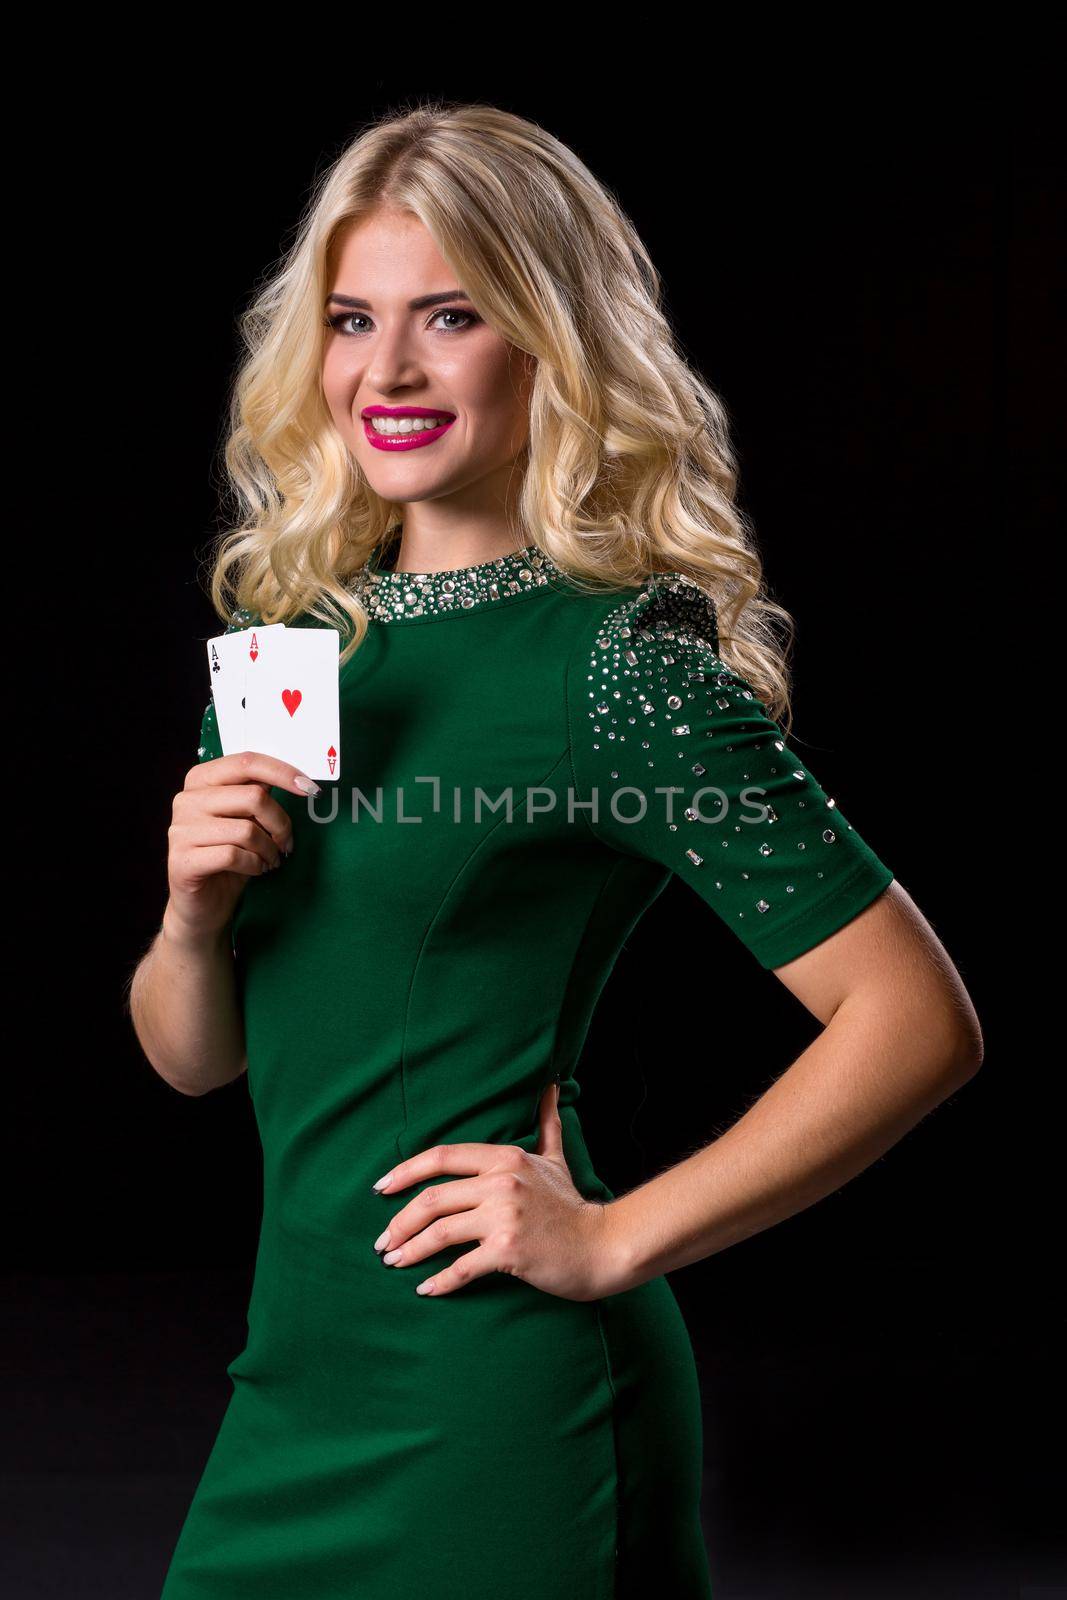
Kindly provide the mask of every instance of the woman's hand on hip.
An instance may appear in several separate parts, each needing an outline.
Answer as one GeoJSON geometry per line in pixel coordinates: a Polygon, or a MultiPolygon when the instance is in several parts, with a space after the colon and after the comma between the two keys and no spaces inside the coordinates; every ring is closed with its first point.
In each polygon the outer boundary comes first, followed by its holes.
{"type": "Polygon", "coordinates": [[[477,1240],[477,1246],[417,1285],[417,1292],[439,1296],[461,1288],[472,1279],[497,1271],[519,1277],[545,1292],[576,1301],[589,1301],[613,1293],[621,1284],[614,1271],[609,1206],[585,1199],[574,1186],[564,1155],[557,1086],[549,1083],[541,1098],[538,1147],[534,1153],[517,1146],[474,1142],[437,1145],[399,1163],[374,1186],[389,1199],[409,1185],[442,1175],[462,1174],[422,1190],[393,1216],[374,1246],[389,1267],[412,1267],[449,1246],[477,1240]]]}

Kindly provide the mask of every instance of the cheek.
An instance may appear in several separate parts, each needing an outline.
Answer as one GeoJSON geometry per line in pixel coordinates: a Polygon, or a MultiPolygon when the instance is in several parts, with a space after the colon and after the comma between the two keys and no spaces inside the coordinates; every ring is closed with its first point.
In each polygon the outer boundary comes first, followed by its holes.
{"type": "Polygon", "coordinates": [[[324,397],[331,414],[338,420],[342,420],[348,416],[354,380],[342,355],[338,355],[333,349],[324,354],[322,369],[322,388],[324,397]]]}
{"type": "Polygon", "coordinates": [[[471,455],[489,463],[498,463],[511,459],[522,446],[528,435],[528,414],[516,406],[513,398],[503,393],[499,398],[472,412],[468,418],[468,425],[464,430],[464,447],[471,455]]]}
{"type": "Polygon", "coordinates": [[[491,419],[502,422],[504,432],[510,432],[516,413],[528,410],[528,401],[523,398],[524,389],[529,386],[521,352],[510,350],[494,335],[484,329],[484,339],[473,340],[452,358],[440,362],[438,372],[443,384],[443,392],[450,395],[473,416],[477,416],[483,425],[491,419]]]}
{"type": "Polygon", "coordinates": [[[528,384],[520,364],[513,363],[510,369],[504,364],[496,363],[481,374],[479,383],[468,386],[468,410],[479,436],[495,449],[505,447],[512,448],[527,435],[529,424],[529,405],[528,384]]]}

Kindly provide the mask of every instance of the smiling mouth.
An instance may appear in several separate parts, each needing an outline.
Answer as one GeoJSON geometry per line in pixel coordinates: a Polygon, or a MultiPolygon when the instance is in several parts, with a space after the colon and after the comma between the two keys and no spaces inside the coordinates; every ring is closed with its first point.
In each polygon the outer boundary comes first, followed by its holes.
{"type": "Polygon", "coordinates": [[[363,413],[364,432],[369,442],[377,448],[387,450],[408,449],[432,443],[445,434],[455,420],[454,416],[424,408],[393,409],[382,407],[369,407],[363,413]]]}

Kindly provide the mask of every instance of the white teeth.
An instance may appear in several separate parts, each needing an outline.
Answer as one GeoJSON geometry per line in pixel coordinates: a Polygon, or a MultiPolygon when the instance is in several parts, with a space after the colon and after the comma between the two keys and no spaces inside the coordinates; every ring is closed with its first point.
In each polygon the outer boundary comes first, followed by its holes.
{"type": "Polygon", "coordinates": [[[418,417],[406,416],[400,417],[374,416],[369,419],[374,429],[381,434],[404,434],[436,428],[450,419],[443,417],[418,417]]]}

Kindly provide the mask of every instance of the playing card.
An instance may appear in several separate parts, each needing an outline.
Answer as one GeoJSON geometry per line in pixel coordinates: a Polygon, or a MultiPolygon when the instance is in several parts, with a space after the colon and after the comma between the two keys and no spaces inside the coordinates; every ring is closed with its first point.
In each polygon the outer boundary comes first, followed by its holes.
{"type": "Polygon", "coordinates": [[[339,632],[325,627],[288,628],[282,637],[271,640],[260,661],[246,675],[245,748],[287,760],[312,779],[339,779],[340,773],[339,694],[339,632]]]}
{"type": "Polygon", "coordinates": [[[207,641],[209,673],[221,746],[224,754],[229,755],[249,748],[244,738],[246,680],[249,674],[257,672],[270,655],[276,638],[287,631],[284,623],[263,626],[254,626],[221,635],[207,641]]]}

